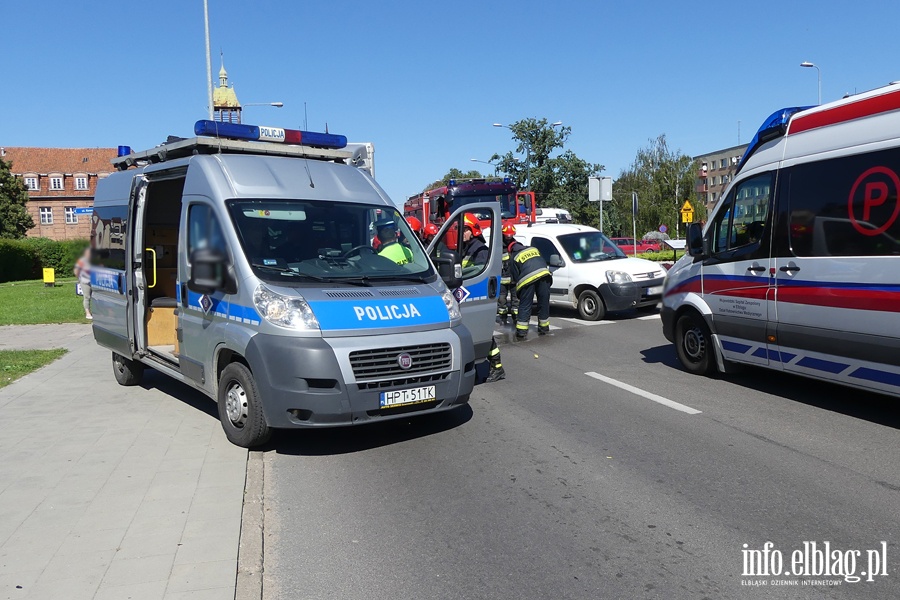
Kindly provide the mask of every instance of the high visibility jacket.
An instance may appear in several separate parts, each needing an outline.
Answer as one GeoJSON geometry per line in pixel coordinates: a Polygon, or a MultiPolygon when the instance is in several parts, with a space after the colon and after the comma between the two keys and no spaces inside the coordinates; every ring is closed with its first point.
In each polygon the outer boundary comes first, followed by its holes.
{"type": "Polygon", "coordinates": [[[544,277],[551,277],[552,275],[546,263],[536,248],[527,246],[514,241],[508,248],[510,256],[509,267],[511,281],[515,283],[517,292],[526,286],[544,277]]]}
{"type": "Polygon", "coordinates": [[[379,255],[386,257],[400,265],[408,263],[413,260],[412,252],[404,245],[395,241],[381,246],[379,250],[379,255]]]}
{"type": "Polygon", "coordinates": [[[505,249],[502,255],[502,266],[500,283],[503,285],[509,285],[511,281],[509,266],[510,253],[505,249]]]}

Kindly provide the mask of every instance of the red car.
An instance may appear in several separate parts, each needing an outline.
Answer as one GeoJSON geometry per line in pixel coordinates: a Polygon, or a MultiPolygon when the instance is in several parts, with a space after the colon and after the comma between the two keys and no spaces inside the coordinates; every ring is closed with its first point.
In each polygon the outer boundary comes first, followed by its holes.
{"type": "Polygon", "coordinates": [[[611,240],[626,254],[631,255],[636,253],[638,254],[646,252],[657,252],[661,250],[660,242],[648,240],[649,241],[639,240],[635,245],[635,239],[628,237],[612,237],[611,240]]]}

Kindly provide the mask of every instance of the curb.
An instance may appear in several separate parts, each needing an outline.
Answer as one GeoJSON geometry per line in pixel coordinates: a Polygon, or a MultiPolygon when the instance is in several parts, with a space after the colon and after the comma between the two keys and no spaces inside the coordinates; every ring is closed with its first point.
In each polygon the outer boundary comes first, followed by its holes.
{"type": "Polygon", "coordinates": [[[264,465],[262,452],[249,451],[248,455],[241,526],[235,594],[235,600],[261,600],[263,591],[263,555],[264,509],[263,501],[264,465]]]}

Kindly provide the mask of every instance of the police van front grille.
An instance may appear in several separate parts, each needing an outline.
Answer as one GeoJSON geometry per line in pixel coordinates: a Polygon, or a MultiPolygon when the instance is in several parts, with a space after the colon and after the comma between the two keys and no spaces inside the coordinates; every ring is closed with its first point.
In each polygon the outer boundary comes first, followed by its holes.
{"type": "Polygon", "coordinates": [[[357,383],[359,391],[383,389],[395,389],[409,387],[417,387],[435,384],[445,380],[449,377],[449,373],[444,373],[425,375],[418,377],[411,377],[369,382],[361,382],[357,383]]]}
{"type": "Polygon", "coordinates": [[[378,291],[381,296],[394,297],[405,297],[421,295],[418,289],[414,288],[385,288],[378,291]]]}
{"type": "Polygon", "coordinates": [[[449,343],[420,344],[419,345],[355,351],[351,352],[349,356],[355,378],[360,382],[364,381],[381,380],[389,378],[401,378],[406,379],[417,375],[444,371],[448,371],[452,364],[452,351],[449,343]],[[405,370],[401,367],[397,357],[403,354],[409,354],[411,361],[411,366],[405,370]]]}

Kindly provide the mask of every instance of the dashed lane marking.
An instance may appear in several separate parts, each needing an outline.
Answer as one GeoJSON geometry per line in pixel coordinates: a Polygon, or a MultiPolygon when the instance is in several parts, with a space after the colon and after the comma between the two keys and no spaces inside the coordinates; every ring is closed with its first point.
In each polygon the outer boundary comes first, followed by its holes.
{"type": "Polygon", "coordinates": [[[599,374],[595,372],[587,372],[586,375],[632,393],[643,397],[673,409],[684,412],[688,414],[699,414],[703,412],[693,408],[668,399],[633,386],[599,374]]]}

